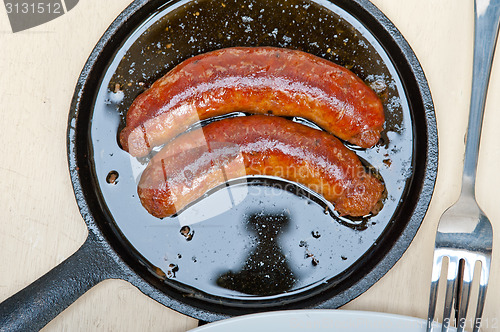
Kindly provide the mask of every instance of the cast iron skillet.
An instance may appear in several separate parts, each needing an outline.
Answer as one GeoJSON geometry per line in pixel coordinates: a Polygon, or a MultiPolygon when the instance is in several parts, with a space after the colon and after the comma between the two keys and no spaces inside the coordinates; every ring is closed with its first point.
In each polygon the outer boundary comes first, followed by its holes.
{"type": "MultiPolygon", "coordinates": [[[[147,295],[168,307],[201,320],[210,321],[258,311],[305,308],[337,308],[363,293],[389,270],[406,250],[422,222],[432,195],[437,169],[437,133],[432,99],[422,70],[410,47],[389,20],[367,0],[300,1],[296,0],[248,1],[173,1],[139,0],[132,3],[111,25],[92,52],[78,80],[70,111],[68,127],[68,152],[69,168],[77,203],[89,230],[88,239],[77,252],[38,280],[1,304],[0,323],[5,330],[38,330],[90,288],[105,279],[116,278],[127,280],[147,295]],[[116,136],[123,123],[121,118],[133,99],[150,84],[179,62],[193,55],[223,47],[264,45],[300,49],[331,60],[349,68],[373,87],[383,100],[388,122],[377,148],[366,150],[353,149],[384,178],[388,193],[384,208],[377,216],[358,220],[342,218],[332,212],[301,222],[325,207],[320,198],[308,195],[302,188],[274,197],[265,197],[264,201],[280,205],[284,196],[291,200],[288,218],[297,221],[295,227],[304,240],[289,253],[316,251],[320,264],[316,267],[302,263],[302,272],[313,274],[323,270],[327,276],[302,285],[299,278],[291,283],[297,285],[274,293],[236,286],[224,293],[218,287],[207,288],[182,274],[183,269],[190,270],[198,260],[181,261],[181,255],[165,258],[165,267],[147,248],[159,249],[149,228],[161,225],[170,242],[184,248],[168,231],[173,224],[178,237],[179,220],[153,220],[140,206],[134,192],[137,170],[143,168],[145,160],[134,160],[118,147],[116,136]],[[337,238],[360,242],[345,250],[355,253],[352,257],[328,257],[329,246],[336,248],[320,224],[325,221],[342,234],[337,238]],[[292,210],[298,198],[308,204],[303,213],[292,210]],[[107,174],[118,175],[118,181],[111,181],[107,174]],[[138,228],[144,238],[133,238],[138,228]]],[[[200,262],[211,257],[206,246],[199,245],[200,262]]],[[[203,239],[203,220],[195,236],[196,240],[203,239]]],[[[256,185],[276,185],[257,178],[256,185]]],[[[201,265],[205,270],[218,262],[215,258],[211,264],[201,265]]],[[[214,202],[215,193],[202,201],[214,202]]],[[[224,220],[225,213],[213,217],[224,220]]]]}

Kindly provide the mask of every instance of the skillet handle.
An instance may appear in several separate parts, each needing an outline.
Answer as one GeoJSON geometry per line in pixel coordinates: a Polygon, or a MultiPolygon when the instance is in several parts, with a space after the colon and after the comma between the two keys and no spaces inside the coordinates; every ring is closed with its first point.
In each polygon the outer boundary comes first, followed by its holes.
{"type": "Polygon", "coordinates": [[[106,279],[117,277],[120,268],[106,252],[95,238],[90,231],[86,241],[78,251],[27,287],[0,303],[0,332],[15,331],[33,331],[41,329],[50,321],[93,286],[106,279]]]}

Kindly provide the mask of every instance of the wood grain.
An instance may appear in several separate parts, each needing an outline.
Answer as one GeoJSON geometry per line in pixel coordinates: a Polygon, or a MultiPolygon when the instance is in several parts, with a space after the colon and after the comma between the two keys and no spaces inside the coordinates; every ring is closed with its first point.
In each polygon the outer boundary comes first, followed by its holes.
{"type": "MultiPolygon", "coordinates": [[[[11,32],[5,11],[0,7],[0,138],[1,144],[0,152],[0,302],[48,271],[76,251],[86,238],[87,230],[76,205],[67,169],[65,136],[68,110],[76,80],[92,48],[115,17],[129,4],[129,0],[80,1],[76,7],[65,15],[44,25],[16,34],[11,32]]],[[[459,195],[470,89],[472,55],[473,1],[431,0],[372,0],[391,19],[409,42],[422,64],[433,95],[438,123],[440,156],[438,177],[435,193],[426,218],[411,246],[392,270],[367,292],[344,307],[348,309],[376,311],[426,318],[434,235],[438,220],[443,211],[455,201],[459,195]]],[[[185,331],[196,326],[197,322],[158,304],[124,281],[107,280],[92,289],[46,326],[45,331],[185,331]]],[[[496,201],[500,195],[500,178],[496,173],[500,160],[500,150],[496,144],[500,122],[500,112],[496,111],[500,104],[500,53],[494,64],[482,138],[477,194],[479,203],[493,222],[495,240],[499,239],[500,206],[496,201]]],[[[482,331],[494,331],[493,322],[500,326],[500,255],[495,241],[493,261],[484,319],[488,324],[482,331]]]]}

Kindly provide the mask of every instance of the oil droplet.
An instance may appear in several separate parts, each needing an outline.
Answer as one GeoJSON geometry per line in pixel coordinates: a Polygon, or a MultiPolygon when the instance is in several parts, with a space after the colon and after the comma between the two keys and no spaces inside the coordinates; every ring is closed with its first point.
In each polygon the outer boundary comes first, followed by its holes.
{"type": "Polygon", "coordinates": [[[180,269],[179,268],[177,264],[170,263],[172,264],[169,264],[168,269],[166,273],[167,278],[175,278],[175,276],[176,272],[180,269]]]}
{"type": "Polygon", "coordinates": [[[109,172],[106,178],[106,182],[109,184],[117,184],[118,180],[119,174],[117,171],[113,170],[109,172]]]}
{"type": "Polygon", "coordinates": [[[315,230],[317,231],[313,231],[311,232],[313,237],[317,239],[321,237],[321,233],[320,235],[319,231],[315,230]]]}
{"type": "Polygon", "coordinates": [[[187,241],[191,241],[194,235],[194,231],[189,228],[191,227],[187,226],[183,226],[180,231],[181,234],[185,237],[187,241]]]}

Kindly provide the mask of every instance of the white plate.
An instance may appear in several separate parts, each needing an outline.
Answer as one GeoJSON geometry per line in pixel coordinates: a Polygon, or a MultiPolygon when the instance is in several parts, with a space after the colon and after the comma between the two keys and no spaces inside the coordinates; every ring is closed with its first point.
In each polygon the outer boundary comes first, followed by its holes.
{"type": "MultiPolygon", "coordinates": [[[[418,332],[422,332],[426,330],[426,320],[422,319],[392,314],[362,311],[336,310],[292,310],[288,311],[279,311],[247,315],[232,318],[212,323],[190,330],[192,332],[239,332],[288,331],[313,332],[324,331],[347,332],[388,332],[393,331],[418,332]]],[[[433,331],[440,331],[440,324],[433,323],[433,331]]],[[[449,331],[457,331],[453,327],[449,331]]]]}

